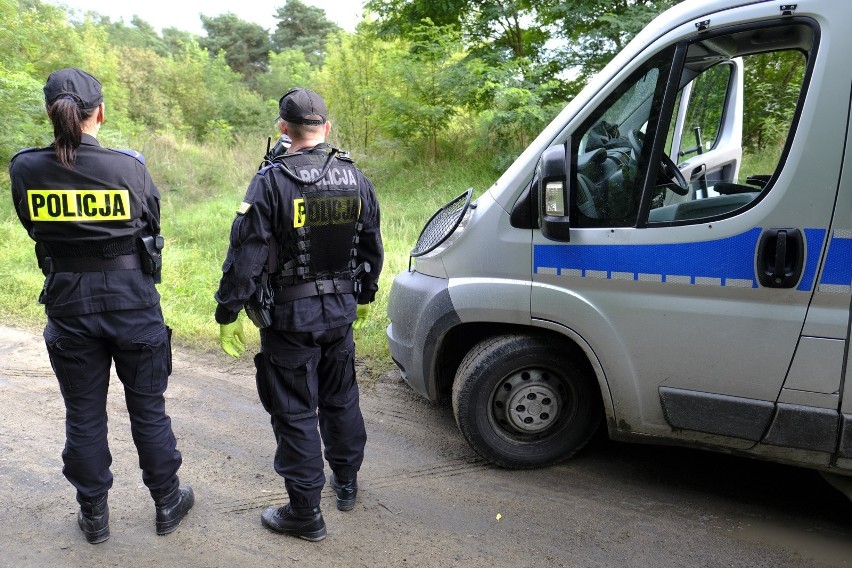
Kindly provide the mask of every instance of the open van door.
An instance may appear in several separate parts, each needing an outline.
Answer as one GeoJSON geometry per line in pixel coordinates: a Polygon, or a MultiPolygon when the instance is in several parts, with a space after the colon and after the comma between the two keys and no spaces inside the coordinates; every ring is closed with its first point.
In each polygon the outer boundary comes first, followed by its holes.
{"type": "MultiPolygon", "coordinates": [[[[741,57],[711,67],[692,79],[690,73],[684,73],[683,80],[690,80],[682,88],[676,101],[671,131],[671,145],[664,151],[673,158],[682,174],[690,186],[690,191],[703,197],[718,195],[713,188],[716,181],[738,179],[742,157],[743,81],[743,65],[741,57]]],[[[677,198],[676,194],[670,192],[668,203],[674,202],[677,198]]]]}

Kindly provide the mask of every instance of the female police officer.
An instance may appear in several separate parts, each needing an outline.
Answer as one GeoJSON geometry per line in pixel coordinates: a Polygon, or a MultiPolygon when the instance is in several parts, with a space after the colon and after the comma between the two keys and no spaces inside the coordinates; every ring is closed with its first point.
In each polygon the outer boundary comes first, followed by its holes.
{"type": "Polygon", "coordinates": [[[95,138],[105,117],[101,83],[83,70],[68,68],[51,73],[44,88],[46,108],[54,129],[55,142],[49,147],[23,150],[14,156],[10,165],[13,202],[20,220],[36,244],[36,254],[46,278],[41,296],[48,318],[44,333],[47,349],[66,407],[66,443],[63,452],[64,474],[77,491],[78,523],[89,543],[100,543],[109,538],[107,494],[112,485],[111,456],[107,443],[106,403],[111,362],[124,386],[126,403],[143,479],[155,502],[155,525],[158,535],[173,531],[195,502],[190,486],[179,486],[177,471],[182,463],[163,397],[171,367],[169,332],[163,321],[153,270],[160,251],[152,244],[159,232],[159,195],[139,154],[102,148],[95,138]]]}

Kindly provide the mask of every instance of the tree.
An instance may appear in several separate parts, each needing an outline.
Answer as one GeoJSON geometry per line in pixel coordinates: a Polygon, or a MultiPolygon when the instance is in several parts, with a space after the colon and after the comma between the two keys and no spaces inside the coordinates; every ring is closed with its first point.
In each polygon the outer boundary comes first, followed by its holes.
{"type": "Polygon", "coordinates": [[[100,24],[107,30],[111,44],[132,47],[148,49],[161,56],[166,56],[169,52],[168,47],[153,27],[149,23],[134,15],[131,20],[132,26],[128,27],[121,21],[113,23],[108,17],[101,17],[100,24]]]}
{"type": "Polygon", "coordinates": [[[787,136],[800,95],[806,63],[804,55],[796,50],[748,56],[745,62],[745,92],[751,95],[745,98],[745,105],[743,129],[744,136],[743,145],[751,151],[758,151],[783,144],[787,136]]]}
{"type": "Polygon", "coordinates": [[[49,140],[51,131],[44,108],[44,99],[41,90],[43,82],[34,79],[24,72],[7,70],[0,62],[0,111],[3,115],[6,126],[0,133],[0,162],[7,164],[14,153],[24,147],[45,145],[49,140]]]}
{"type": "Polygon", "coordinates": [[[162,39],[169,53],[173,55],[182,51],[184,47],[192,43],[199,43],[199,38],[193,34],[173,27],[172,27],[162,29],[162,39]]]}
{"type": "Polygon", "coordinates": [[[170,104],[180,107],[180,115],[184,122],[179,127],[189,131],[198,139],[230,137],[232,126],[249,132],[258,130],[268,126],[275,112],[257,93],[249,90],[241,76],[229,67],[222,52],[213,57],[196,43],[189,43],[179,54],[175,55],[166,73],[158,83],[170,104]]]}
{"type": "Polygon", "coordinates": [[[541,0],[539,7],[542,24],[552,27],[561,40],[558,58],[563,70],[574,69],[585,79],[602,69],[636,34],[656,16],[680,0],[541,0]]]}
{"type": "Polygon", "coordinates": [[[470,9],[471,0],[368,0],[364,5],[366,10],[376,15],[378,19],[374,26],[380,37],[408,37],[416,27],[420,25],[424,20],[428,20],[437,26],[455,26],[461,29],[463,21],[470,9]]]}
{"type": "Polygon", "coordinates": [[[277,52],[289,49],[297,49],[303,52],[307,61],[312,65],[318,67],[322,65],[325,55],[325,44],[330,35],[341,31],[339,27],[328,19],[324,10],[304,4],[301,0],[285,0],[284,6],[278,8],[276,15],[279,22],[272,38],[274,48],[277,52]]]}
{"type": "Polygon", "coordinates": [[[313,67],[307,62],[303,52],[295,49],[290,49],[278,53],[272,52],[269,59],[269,68],[267,72],[256,76],[255,81],[255,89],[263,98],[277,101],[281,96],[291,88],[297,86],[307,88],[311,88],[315,71],[313,67]]]}
{"type": "Polygon", "coordinates": [[[224,52],[226,60],[231,69],[239,73],[246,78],[253,78],[256,74],[267,71],[268,65],[268,53],[273,47],[267,31],[259,25],[242,20],[232,13],[228,13],[214,17],[201,16],[202,24],[208,36],[199,40],[199,44],[213,54],[224,52]]]}
{"type": "Polygon", "coordinates": [[[385,103],[391,111],[385,118],[389,132],[399,140],[410,143],[422,140],[426,142],[427,155],[433,160],[437,157],[439,134],[446,129],[451,119],[457,114],[467,79],[462,61],[465,55],[462,49],[460,34],[451,26],[438,27],[427,21],[413,29],[411,35],[413,39],[408,53],[394,62],[395,70],[399,78],[399,92],[386,94],[385,103]]]}
{"type": "Polygon", "coordinates": [[[402,60],[407,52],[399,39],[392,42],[379,39],[367,27],[362,27],[354,34],[342,32],[333,35],[328,44],[328,55],[318,78],[318,85],[329,107],[333,126],[332,133],[335,143],[346,149],[355,148],[365,151],[375,144],[380,136],[387,133],[386,126],[387,118],[391,113],[387,100],[400,90],[399,75],[395,74],[392,62],[402,60]]]}

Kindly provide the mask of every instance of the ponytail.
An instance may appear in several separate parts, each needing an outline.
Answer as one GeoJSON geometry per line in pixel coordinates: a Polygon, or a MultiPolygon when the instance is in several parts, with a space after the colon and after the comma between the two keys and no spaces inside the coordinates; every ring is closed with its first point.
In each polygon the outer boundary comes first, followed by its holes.
{"type": "Polygon", "coordinates": [[[98,109],[93,109],[86,111],[80,109],[75,99],[71,96],[59,96],[46,110],[53,125],[55,141],[55,154],[58,161],[68,169],[74,169],[77,148],[80,146],[82,134],[82,124],[98,109]]]}

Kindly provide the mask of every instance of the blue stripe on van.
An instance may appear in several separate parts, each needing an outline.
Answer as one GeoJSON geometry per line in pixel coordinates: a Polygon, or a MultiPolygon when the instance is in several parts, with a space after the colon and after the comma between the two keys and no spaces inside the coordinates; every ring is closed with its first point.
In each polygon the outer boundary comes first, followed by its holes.
{"type": "Polygon", "coordinates": [[[797,291],[809,291],[813,289],[815,279],[823,243],[827,230],[819,228],[804,228],[807,250],[806,263],[797,291]]]}
{"type": "Polygon", "coordinates": [[[820,282],[820,286],[831,286],[849,288],[852,283],[852,231],[843,230],[839,231],[835,231],[830,242],[828,251],[820,282]]]}
{"type": "MultiPolygon", "coordinates": [[[[762,229],[754,228],[744,233],[718,240],[691,243],[641,245],[534,245],[533,271],[538,274],[556,274],[575,277],[666,282],[699,285],[758,288],[755,272],[755,255],[762,229]]],[[[806,229],[807,259],[799,289],[806,291],[813,288],[820,253],[826,229],[806,229]]]]}

